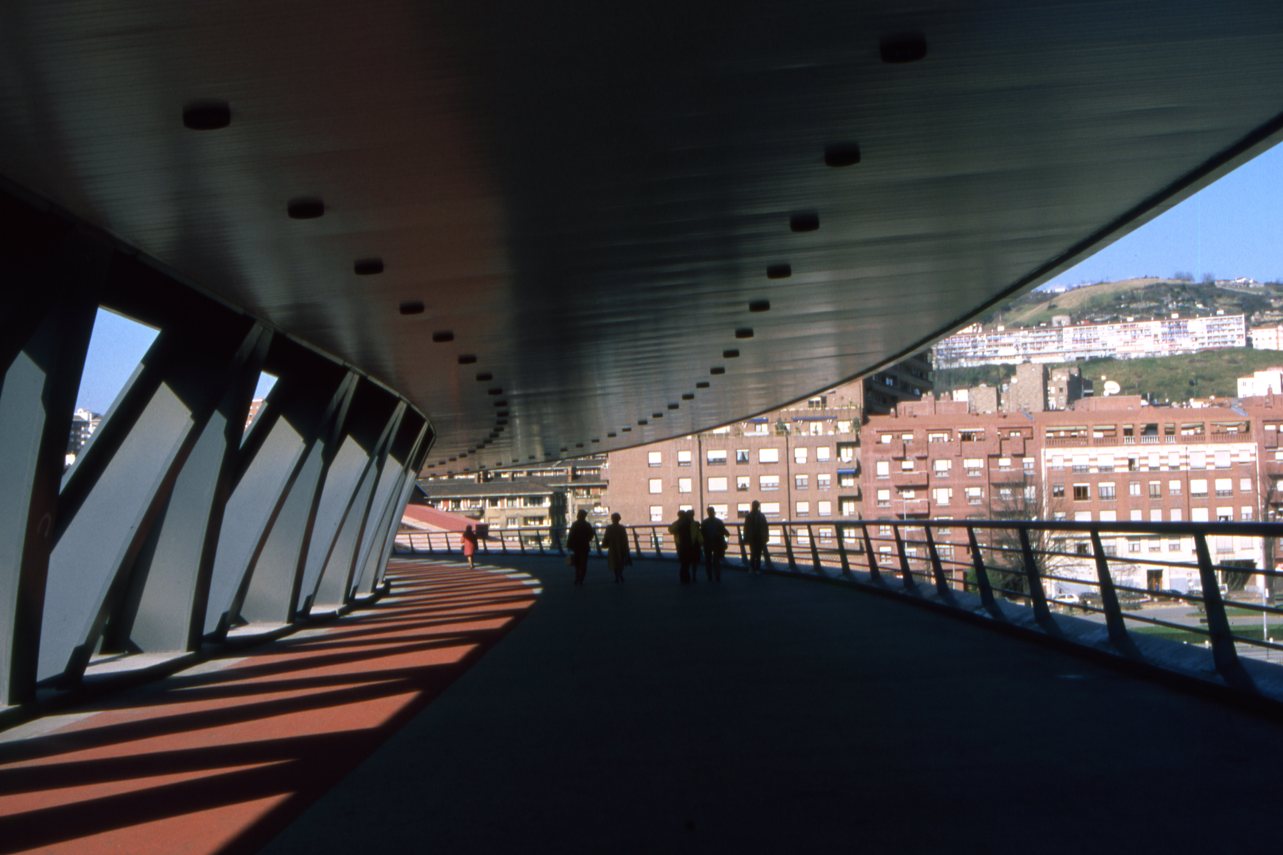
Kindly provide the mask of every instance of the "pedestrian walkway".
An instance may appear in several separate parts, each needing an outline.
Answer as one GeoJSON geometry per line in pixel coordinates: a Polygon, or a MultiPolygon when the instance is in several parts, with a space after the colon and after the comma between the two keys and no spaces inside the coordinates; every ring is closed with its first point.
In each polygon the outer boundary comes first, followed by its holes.
{"type": "Polygon", "coordinates": [[[585,587],[576,588],[562,558],[512,560],[543,582],[544,590],[532,612],[488,654],[269,845],[268,853],[322,852],[563,853],[1023,853],[1277,853],[1279,831],[1270,800],[1283,770],[1283,723],[1167,688],[1112,668],[885,597],[823,583],[726,571],[723,583],[680,586],[673,562],[642,561],[616,586],[602,558],[592,559],[585,587]]]}
{"type": "Polygon", "coordinates": [[[476,570],[441,562],[395,562],[389,571],[393,592],[367,610],[225,659],[214,660],[143,688],[103,698],[68,713],[30,722],[0,735],[0,851],[91,853],[198,853],[254,851],[440,693],[516,622],[536,600],[537,583],[520,573],[476,570]]]}
{"type": "Polygon", "coordinates": [[[674,562],[641,561],[616,585],[599,557],[591,560],[586,585],[577,588],[563,559],[549,556],[470,571],[457,562],[408,563],[395,566],[393,595],[366,612],[87,708],[78,715],[29,725],[0,746],[0,848],[77,852],[303,852],[810,853],[1277,852],[1277,825],[1267,805],[1283,768],[1283,722],[1166,688],[1078,657],[867,592],[784,577],[725,572],[723,582],[679,586],[674,562]]]}

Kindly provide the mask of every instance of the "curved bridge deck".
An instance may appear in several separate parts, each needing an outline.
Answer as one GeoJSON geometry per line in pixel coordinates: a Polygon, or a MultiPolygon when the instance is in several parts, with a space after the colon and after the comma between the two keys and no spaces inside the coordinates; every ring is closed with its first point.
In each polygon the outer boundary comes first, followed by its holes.
{"type": "Polygon", "coordinates": [[[64,845],[68,851],[182,851],[255,850],[277,832],[265,851],[612,852],[885,852],[1274,851],[1278,828],[1268,804],[1283,768],[1283,722],[1173,690],[1073,656],[859,591],[726,570],[722,584],[679,585],[671,564],[644,561],[618,586],[596,558],[581,589],[560,558],[509,561],[542,582],[541,589],[509,577],[438,562],[393,567],[393,596],[357,617],[265,646],[220,671],[184,675],[92,705],[84,714],[0,745],[2,849],[64,845]]]}

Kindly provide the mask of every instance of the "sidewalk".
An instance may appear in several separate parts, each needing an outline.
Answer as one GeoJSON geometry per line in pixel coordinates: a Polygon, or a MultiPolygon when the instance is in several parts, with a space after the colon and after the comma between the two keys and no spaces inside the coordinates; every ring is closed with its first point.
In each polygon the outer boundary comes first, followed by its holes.
{"type": "Polygon", "coordinates": [[[196,853],[254,851],[443,690],[507,632],[535,601],[537,589],[530,578],[431,562],[394,562],[389,571],[393,593],[368,609],[322,627],[308,629],[228,659],[215,660],[140,689],[106,697],[75,712],[37,720],[0,734],[0,851],[91,853],[196,853]]]}

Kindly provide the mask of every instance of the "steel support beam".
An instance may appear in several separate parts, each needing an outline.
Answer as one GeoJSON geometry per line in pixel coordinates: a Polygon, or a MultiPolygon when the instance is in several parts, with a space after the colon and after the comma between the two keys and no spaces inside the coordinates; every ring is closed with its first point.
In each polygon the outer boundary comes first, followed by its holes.
{"type": "Polygon", "coordinates": [[[0,387],[0,469],[4,474],[4,488],[0,493],[0,706],[30,701],[35,695],[50,555],[54,545],[59,490],[77,390],[98,304],[97,298],[111,262],[111,249],[104,243],[73,234],[53,223],[38,223],[38,228],[11,236],[5,247],[13,283],[4,298],[0,340],[3,375],[0,387]]]}

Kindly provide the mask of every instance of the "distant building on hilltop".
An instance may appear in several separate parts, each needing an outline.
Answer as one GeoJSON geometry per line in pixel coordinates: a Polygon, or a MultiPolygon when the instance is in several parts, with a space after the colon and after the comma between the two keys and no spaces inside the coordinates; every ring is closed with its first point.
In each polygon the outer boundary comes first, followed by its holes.
{"type": "Polygon", "coordinates": [[[1015,329],[982,330],[959,333],[938,342],[933,349],[935,367],[940,369],[1000,364],[1041,363],[1058,363],[1097,358],[1127,358],[1152,357],[1247,346],[1246,320],[1243,314],[1169,319],[1015,329]]]}

